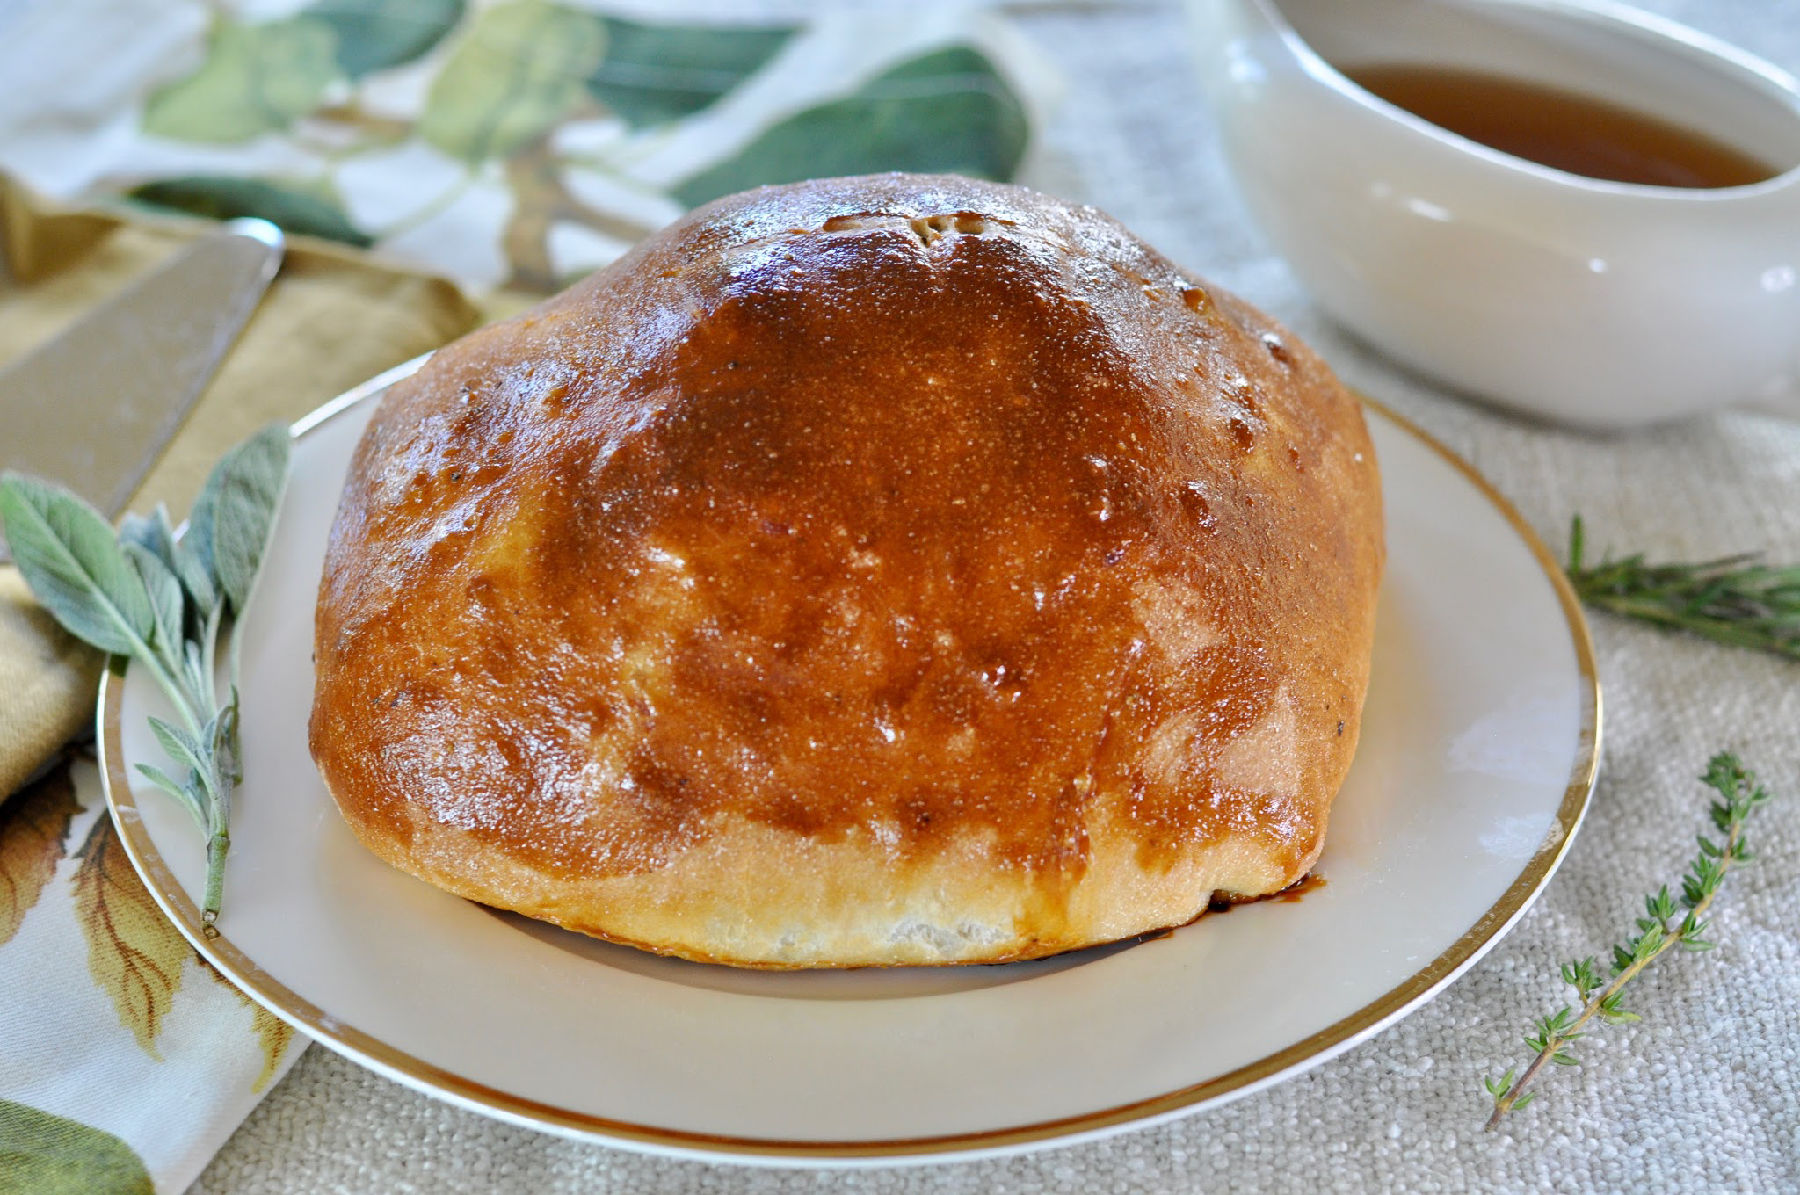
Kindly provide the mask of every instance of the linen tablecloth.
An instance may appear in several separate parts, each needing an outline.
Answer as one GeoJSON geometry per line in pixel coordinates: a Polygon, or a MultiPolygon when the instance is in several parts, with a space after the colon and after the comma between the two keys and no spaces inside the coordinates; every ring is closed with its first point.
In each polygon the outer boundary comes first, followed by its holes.
{"type": "MultiPolygon", "coordinates": [[[[1605,702],[1606,762],[1585,827],[1555,881],[1520,925],[1465,978],[1395,1027],[1299,1078],[1164,1126],[1013,1158],[908,1169],[802,1172],[663,1160],[537,1134],[437,1103],[314,1046],[226,1145],[193,1189],[197,1192],[755,1191],[843,1189],[878,1192],[1293,1190],[1791,1190],[1800,1184],[1800,711],[1800,666],[1593,616],[1605,702]],[[1602,1031],[1583,1046],[1589,1065],[1548,1075],[1537,1103],[1491,1135],[1480,1131],[1489,1104],[1479,1081],[1520,1060],[1526,1022],[1566,1000],[1555,971],[1563,959],[1605,952],[1636,911],[1642,894],[1680,875],[1707,804],[1694,778],[1719,748],[1735,749],[1777,796],[1752,824],[1758,863],[1731,879],[1717,912],[1714,955],[1668,959],[1637,985],[1643,1024],[1602,1031]]],[[[1257,233],[1230,185],[1193,75],[1180,10],[1169,4],[1018,8],[1013,18],[1066,73],[1071,89],[1047,130],[1039,176],[1113,213],[1170,256],[1274,312],[1321,350],[1350,383],[1378,396],[1467,456],[1557,546],[1573,511],[1586,517],[1592,543],[1677,559],[1761,549],[1777,560],[1800,560],[1800,425],[1749,414],[1726,414],[1623,438],[1597,438],[1521,423],[1458,401],[1392,367],[1325,321],[1257,233]]],[[[1645,4],[1800,72],[1800,8],[1754,0],[1645,0],[1645,4]]]]}

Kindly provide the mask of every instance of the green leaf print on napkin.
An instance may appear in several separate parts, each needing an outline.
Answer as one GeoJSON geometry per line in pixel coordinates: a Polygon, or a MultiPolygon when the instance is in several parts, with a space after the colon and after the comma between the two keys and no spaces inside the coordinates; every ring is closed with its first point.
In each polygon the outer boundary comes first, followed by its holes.
{"type": "Polygon", "coordinates": [[[464,0],[317,0],[304,13],[328,25],[335,32],[335,57],[340,70],[353,79],[416,60],[436,45],[460,20],[465,10],[464,0]]]}
{"type": "Polygon", "coordinates": [[[423,139],[448,154],[472,164],[519,150],[562,121],[585,95],[585,81],[601,60],[606,35],[599,18],[536,0],[516,0],[482,12],[460,36],[448,61],[433,81],[418,129],[423,139]]]}
{"type": "Polygon", "coordinates": [[[337,73],[334,31],[324,22],[303,16],[257,25],[246,25],[222,18],[215,24],[207,49],[207,57],[196,72],[151,94],[143,118],[144,132],[172,139],[208,143],[237,143],[287,128],[295,119],[312,111],[337,73]]]}
{"type": "Polygon", "coordinates": [[[183,176],[143,184],[127,192],[129,198],[148,204],[217,219],[256,217],[268,220],[290,233],[320,237],[362,248],[374,243],[372,236],[352,225],[342,207],[317,184],[307,184],[305,189],[260,179],[207,176],[183,176]]]}
{"type": "Polygon", "coordinates": [[[590,94],[635,128],[686,117],[712,104],[762,67],[797,31],[797,26],[704,26],[648,24],[610,17],[604,20],[607,40],[605,56],[585,82],[590,94]]]}
{"type": "Polygon", "coordinates": [[[125,1142],[107,1132],[21,1104],[0,1098],[0,1190],[53,1195],[154,1195],[154,1186],[141,1160],[125,1142]]]}
{"type": "Polygon", "coordinates": [[[909,59],[870,80],[850,96],[801,111],[769,129],[731,157],[689,178],[673,191],[687,207],[757,185],[785,183],[810,178],[894,170],[959,173],[1004,180],[1015,173],[1028,139],[1028,117],[1022,102],[985,56],[969,46],[952,46],[909,59]]]}

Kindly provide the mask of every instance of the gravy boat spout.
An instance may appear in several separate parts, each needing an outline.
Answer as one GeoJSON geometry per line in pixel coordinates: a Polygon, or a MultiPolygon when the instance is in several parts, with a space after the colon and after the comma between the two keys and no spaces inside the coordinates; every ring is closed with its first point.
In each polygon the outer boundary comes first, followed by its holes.
{"type": "Polygon", "coordinates": [[[1736,403],[1800,411],[1800,87],[1785,72],[1701,34],[1620,6],[1584,0],[1190,0],[1193,25],[1225,152],[1250,211],[1305,285],[1335,319],[1402,362],[1475,397],[1519,411],[1598,430],[1644,425],[1736,403]],[[1597,100],[1700,134],[1768,165],[1768,177],[1748,185],[1701,188],[1617,183],[1565,172],[1468,140],[1378,98],[1348,76],[1381,66],[1415,66],[1492,75],[1597,100]]]}

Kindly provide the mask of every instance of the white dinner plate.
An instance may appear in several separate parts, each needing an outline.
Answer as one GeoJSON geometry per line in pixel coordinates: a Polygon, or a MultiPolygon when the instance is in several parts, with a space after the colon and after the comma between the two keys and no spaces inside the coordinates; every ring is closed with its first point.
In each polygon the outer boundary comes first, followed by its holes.
{"type": "Polygon", "coordinates": [[[1586,626],[1558,567],[1516,513],[1467,466],[1409,425],[1373,405],[1368,413],[1384,479],[1389,550],[1361,746],[1333,813],[1318,886],[1299,900],[1246,904],[1152,940],[1026,963],[966,968],[764,974],[654,957],[469,904],[388,867],[362,848],[339,817],[307,754],[313,610],[324,547],[348,460],[379,393],[410,365],[363,386],[298,425],[290,488],[244,629],[242,711],[245,777],[234,803],[221,937],[203,938],[195,901],[204,870],[202,841],[185,813],[159,791],[130,783],[136,761],[161,762],[145,723],[162,698],[138,669],[101,692],[103,771],[123,842],[160,904],[206,958],[270,1009],[325,1045],[420,1090],[513,1122],[643,1150],[792,1165],[903,1161],[997,1153],[1096,1136],[1179,1115],[1297,1074],[1389,1025],[1465,971],[1524,911],[1570,846],[1597,770],[1599,701],[1586,626]]]}

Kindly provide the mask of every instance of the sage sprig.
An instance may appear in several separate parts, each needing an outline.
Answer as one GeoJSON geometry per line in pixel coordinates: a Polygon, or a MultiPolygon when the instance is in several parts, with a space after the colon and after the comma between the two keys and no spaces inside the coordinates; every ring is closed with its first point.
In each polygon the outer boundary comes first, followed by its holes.
{"type": "Polygon", "coordinates": [[[128,513],[116,533],[99,511],[61,486],[12,472],[0,477],[0,518],[13,559],[38,602],[70,633],[110,654],[128,657],[153,677],[176,711],[177,722],[149,717],[149,726],[173,770],[139,763],[139,771],[188,810],[205,836],[207,865],[202,911],[203,930],[211,937],[221,904],[231,794],[242,778],[238,728],[238,636],[230,636],[226,687],[219,689],[218,650],[223,636],[243,613],[264,555],[286,482],[291,437],[285,425],[271,424],[228,452],[215,466],[190,512],[186,534],[179,536],[161,504],[148,517],[128,513]]]}
{"type": "Polygon", "coordinates": [[[1572,520],[1567,573],[1582,602],[1608,612],[1707,637],[1717,642],[1800,659],[1800,567],[1765,566],[1753,555],[1738,555],[1691,563],[1648,564],[1641,553],[1616,560],[1608,558],[1591,567],[1584,560],[1584,528],[1579,515],[1572,520]]]}
{"type": "Polygon", "coordinates": [[[1624,1024],[1642,1019],[1622,1005],[1623,989],[1655,961],[1674,949],[1690,952],[1710,951],[1707,914],[1728,872],[1752,860],[1743,832],[1749,815],[1768,800],[1768,794],[1732,753],[1714,755],[1700,780],[1719,794],[1710,809],[1711,820],[1721,839],[1698,835],[1699,850],[1682,880],[1679,898],[1665,886],[1645,899],[1645,915],[1636,919],[1637,933],[1613,948],[1610,975],[1605,975],[1598,961],[1590,956],[1564,964],[1560,978],[1573,989],[1579,1009],[1567,1005],[1535,1022],[1524,1042],[1534,1055],[1521,1075],[1513,1068],[1497,1079],[1483,1080],[1494,1107],[1485,1127],[1492,1131],[1507,1113],[1524,1109],[1538,1093],[1526,1089],[1546,1064],[1580,1065],[1568,1047],[1589,1034],[1586,1028],[1596,1017],[1608,1024],[1624,1024]]]}

